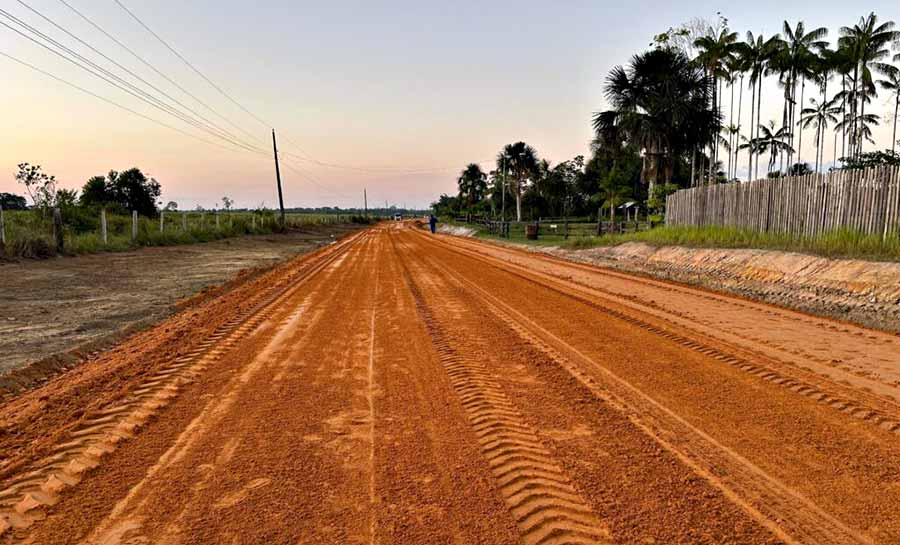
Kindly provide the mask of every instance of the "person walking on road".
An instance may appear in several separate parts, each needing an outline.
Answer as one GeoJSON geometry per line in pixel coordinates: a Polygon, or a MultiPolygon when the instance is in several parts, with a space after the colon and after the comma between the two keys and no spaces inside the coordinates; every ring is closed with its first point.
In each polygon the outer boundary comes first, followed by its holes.
{"type": "Polygon", "coordinates": [[[432,235],[433,234],[437,233],[436,232],[437,219],[435,215],[431,214],[429,218],[429,224],[432,235]]]}

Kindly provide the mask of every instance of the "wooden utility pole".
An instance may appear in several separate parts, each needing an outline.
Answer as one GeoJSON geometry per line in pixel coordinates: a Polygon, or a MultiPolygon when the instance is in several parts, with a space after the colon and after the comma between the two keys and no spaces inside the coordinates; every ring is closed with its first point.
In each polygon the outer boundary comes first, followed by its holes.
{"type": "Polygon", "coordinates": [[[278,156],[275,131],[273,128],[272,132],[273,148],[275,163],[277,184],[279,201],[281,224],[285,226],[285,213],[284,209],[282,187],[280,175],[279,161],[278,156]]]}

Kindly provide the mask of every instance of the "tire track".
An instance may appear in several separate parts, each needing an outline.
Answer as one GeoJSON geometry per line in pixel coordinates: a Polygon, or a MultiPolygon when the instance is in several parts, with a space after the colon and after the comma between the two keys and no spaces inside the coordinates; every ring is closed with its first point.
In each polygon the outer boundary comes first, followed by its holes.
{"type": "Polygon", "coordinates": [[[486,369],[478,363],[461,357],[450,344],[435,320],[418,287],[404,264],[403,269],[404,278],[413,295],[417,310],[424,323],[476,435],[502,495],[521,530],[523,540],[527,545],[576,544],[611,544],[608,530],[573,486],[569,478],[486,369]]]}
{"type": "MultiPolygon", "coordinates": [[[[654,317],[668,325],[664,328],[602,303],[605,299],[595,296],[591,297],[573,292],[571,288],[540,282],[529,276],[503,267],[479,252],[460,251],[441,241],[447,250],[467,256],[528,282],[578,301],[600,312],[698,353],[705,355],[770,384],[795,393],[854,418],[900,436],[900,405],[880,396],[849,388],[814,372],[807,372],[794,368],[789,363],[778,361],[773,364],[765,364],[773,359],[762,354],[749,354],[745,358],[746,349],[730,346],[723,341],[717,340],[710,342],[705,335],[695,332],[690,337],[677,332],[676,329],[687,329],[683,324],[675,324],[659,316],[654,317]],[[719,349],[715,344],[725,347],[719,349]]],[[[588,287],[594,291],[605,292],[602,288],[588,287]]]]}
{"type": "MultiPolygon", "coordinates": [[[[869,537],[849,527],[794,490],[766,473],[751,462],[691,424],[632,385],[592,360],[473,282],[443,268],[444,276],[468,293],[518,335],[554,360],[600,399],[619,409],[637,426],[718,489],[733,502],[787,543],[829,545],[874,544],[869,537]],[[598,369],[605,379],[601,381],[585,372],[585,368],[598,369]]],[[[440,266],[427,258],[432,268],[440,266]]]]}
{"type": "Polygon", "coordinates": [[[353,244],[367,236],[364,232],[333,246],[332,250],[290,276],[283,286],[266,295],[260,303],[224,323],[188,353],[173,360],[135,388],[119,402],[90,414],[46,457],[32,464],[27,472],[9,479],[0,490],[0,538],[11,532],[24,531],[46,516],[46,511],[58,502],[63,491],[80,483],[85,473],[99,465],[104,457],[115,450],[123,442],[134,436],[138,429],[174,399],[185,386],[198,379],[208,367],[218,361],[243,339],[250,335],[275,312],[278,302],[325,268],[344,257],[353,244]]]}

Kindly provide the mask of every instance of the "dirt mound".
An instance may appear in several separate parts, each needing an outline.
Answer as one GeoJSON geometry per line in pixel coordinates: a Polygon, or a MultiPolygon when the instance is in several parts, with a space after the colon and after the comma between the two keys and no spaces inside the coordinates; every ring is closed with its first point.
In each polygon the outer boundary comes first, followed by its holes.
{"type": "Polygon", "coordinates": [[[668,246],[658,248],[640,243],[626,243],[618,246],[574,251],[551,249],[546,251],[567,259],[606,266],[726,291],[809,312],[830,316],[900,333],[900,264],[825,258],[790,252],[748,249],[709,249],[668,246]]]}

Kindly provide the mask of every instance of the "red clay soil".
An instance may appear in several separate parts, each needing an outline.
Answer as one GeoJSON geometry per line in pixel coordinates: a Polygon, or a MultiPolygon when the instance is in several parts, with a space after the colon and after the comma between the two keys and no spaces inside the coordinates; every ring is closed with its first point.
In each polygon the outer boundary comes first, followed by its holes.
{"type": "Polygon", "coordinates": [[[419,231],[396,223],[371,229],[289,263],[179,314],[66,374],[0,405],[0,543],[101,545],[258,543],[537,544],[588,543],[645,544],[900,544],[900,393],[897,337],[717,294],[419,231]]]}

